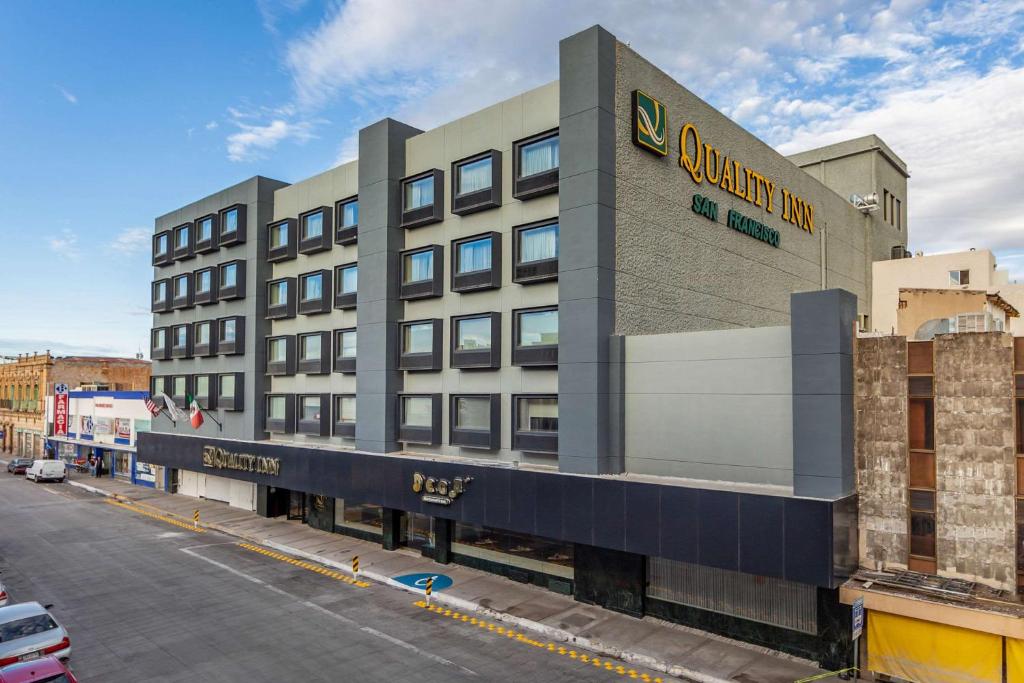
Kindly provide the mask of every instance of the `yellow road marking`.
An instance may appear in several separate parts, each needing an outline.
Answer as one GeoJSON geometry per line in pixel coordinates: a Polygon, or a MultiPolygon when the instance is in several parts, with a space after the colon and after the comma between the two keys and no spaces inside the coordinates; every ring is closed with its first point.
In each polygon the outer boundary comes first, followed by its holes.
{"type": "Polygon", "coordinates": [[[240,547],[260,554],[322,575],[355,586],[362,588],[368,588],[371,584],[365,581],[355,579],[343,573],[333,570],[308,562],[289,557],[277,552],[269,550],[253,544],[243,542],[238,544],[240,547]]]}
{"type": "Polygon", "coordinates": [[[201,527],[197,527],[193,523],[189,523],[160,514],[155,513],[130,505],[109,499],[105,499],[107,504],[125,509],[136,513],[142,515],[198,533],[205,533],[205,529],[201,527]]]}
{"type": "Polygon", "coordinates": [[[645,673],[641,674],[634,669],[627,669],[621,664],[616,664],[611,660],[602,660],[596,656],[590,656],[551,642],[543,642],[532,639],[523,634],[509,628],[489,622],[481,618],[468,616],[452,609],[429,604],[424,600],[419,600],[413,604],[439,616],[449,617],[455,621],[468,623],[525,644],[563,656],[582,664],[591,666],[634,679],[641,679],[647,683],[664,683],[660,677],[652,677],[645,673]]]}

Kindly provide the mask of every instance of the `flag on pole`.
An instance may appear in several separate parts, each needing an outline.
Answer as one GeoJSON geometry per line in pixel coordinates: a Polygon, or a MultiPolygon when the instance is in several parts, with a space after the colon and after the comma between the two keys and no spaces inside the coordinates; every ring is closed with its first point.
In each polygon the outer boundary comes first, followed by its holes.
{"type": "Polygon", "coordinates": [[[175,422],[183,417],[183,412],[179,410],[170,397],[165,393],[161,392],[159,395],[163,400],[170,419],[175,422]]]}
{"type": "Polygon", "coordinates": [[[193,398],[190,405],[190,418],[191,424],[194,429],[198,429],[202,425],[204,420],[202,411],[197,401],[193,398]]]}
{"type": "Polygon", "coordinates": [[[144,402],[146,408],[154,417],[160,413],[161,409],[152,399],[151,397],[147,397],[144,402]]]}

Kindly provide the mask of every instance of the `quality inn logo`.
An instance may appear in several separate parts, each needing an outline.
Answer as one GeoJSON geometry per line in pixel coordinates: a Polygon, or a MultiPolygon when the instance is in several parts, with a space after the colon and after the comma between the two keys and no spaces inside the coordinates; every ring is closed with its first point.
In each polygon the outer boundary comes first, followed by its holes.
{"type": "Polygon", "coordinates": [[[667,156],[668,152],[667,123],[667,109],[664,104],[640,90],[634,90],[632,94],[632,137],[634,144],[640,147],[660,156],[667,156]]]}

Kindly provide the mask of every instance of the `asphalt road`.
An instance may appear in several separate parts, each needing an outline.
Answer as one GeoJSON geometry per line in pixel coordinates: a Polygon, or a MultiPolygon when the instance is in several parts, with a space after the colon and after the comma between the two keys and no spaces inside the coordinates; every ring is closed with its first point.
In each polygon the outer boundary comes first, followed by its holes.
{"type": "MultiPolygon", "coordinates": [[[[416,683],[462,681],[610,681],[631,679],[629,665],[612,659],[612,671],[603,657],[595,667],[592,653],[576,650],[577,657],[547,650],[547,640],[525,631],[524,636],[539,642],[533,645],[498,632],[499,623],[482,626],[417,607],[414,595],[380,585],[359,587],[239,546],[237,539],[213,532],[198,534],[108,503],[104,499],[63,484],[36,484],[0,471],[0,572],[14,600],[52,603],[55,616],[69,629],[73,646],[72,667],[82,682],[346,681],[412,681],[416,683]]],[[[634,675],[653,680],[656,673],[637,669],[634,675]]]]}

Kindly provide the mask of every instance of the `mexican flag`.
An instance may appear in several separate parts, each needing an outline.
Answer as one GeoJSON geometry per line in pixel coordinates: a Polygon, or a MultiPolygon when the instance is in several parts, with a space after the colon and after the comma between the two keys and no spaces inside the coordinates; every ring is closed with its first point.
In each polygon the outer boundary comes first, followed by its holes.
{"type": "Polygon", "coordinates": [[[192,398],[190,405],[190,418],[191,424],[194,429],[198,429],[203,423],[204,419],[201,408],[195,398],[192,398]]]}

